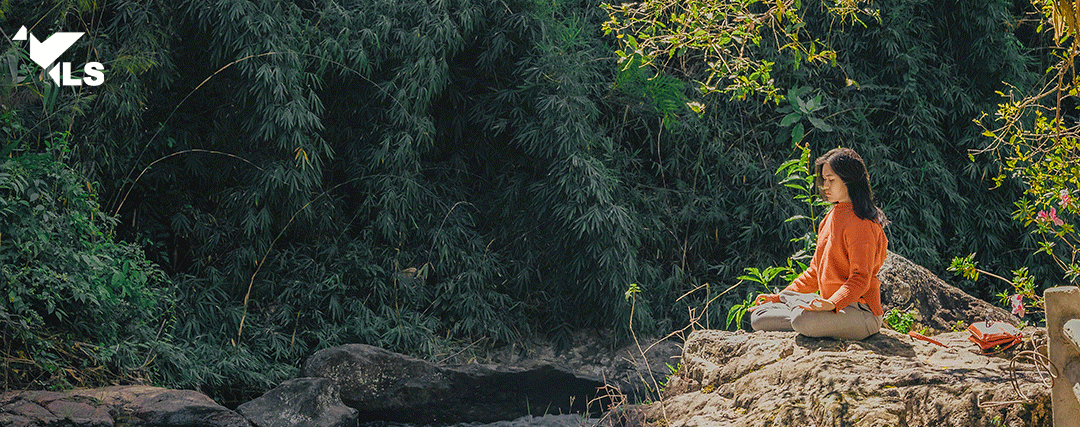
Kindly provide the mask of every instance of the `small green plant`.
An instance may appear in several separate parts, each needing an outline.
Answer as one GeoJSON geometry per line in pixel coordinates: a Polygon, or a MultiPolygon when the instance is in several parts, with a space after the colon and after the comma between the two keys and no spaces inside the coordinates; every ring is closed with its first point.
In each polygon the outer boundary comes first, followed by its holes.
{"type": "Polygon", "coordinates": [[[892,329],[903,334],[910,332],[914,324],[917,311],[913,310],[903,311],[903,312],[896,308],[894,308],[885,314],[883,319],[888,326],[892,329]]]}
{"type": "Polygon", "coordinates": [[[950,328],[952,332],[959,332],[963,331],[967,329],[967,324],[962,320],[957,320],[950,328]]]}
{"type": "MultiPolygon", "coordinates": [[[[802,122],[804,118],[810,123],[812,130],[816,129],[826,133],[834,131],[832,127],[825,122],[820,113],[825,108],[825,104],[822,100],[823,96],[819,93],[811,97],[804,97],[814,90],[808,86],[802,86],[789,89],[786,100],[788,104],[779,106],[777,111],[785,115],[779,125],[784,128],[791,128],[790,135],[786,132],[780,132],[779,137],[783,140],[789,137],[793,144],[799,144],[807,134],[806,128],[802,122]]],[[[812,190],[812,180],[809,187],[801,185],[792,188],[812,190]]],[[[809,191],[799,194],[804,197],[814,195],[809,191]]],[[[792,167],[797,165],[789,165],[786,162],[785,166],[792,167]]]]}
{"type": "Polygon", "coordinates": [[[793,280],[807,267],[800,261],[812,258],[816,245],[818,216],[829,204],[818,197],[815,187],[815,175],[810,168],[811,162],[811,151],[808,144],[799,145],[799,140],[794,140],[793,145],[799,149],[800,153],[798,157],[785,162],[776,170],[778,175],[782,174],[786,177],[779,182],[786,187],[796,190],[793,199],[806,205],[809,216],[800,214],[789,217],[783,222],[788,223],[797,221],[806,223],[806,233],[798,237],[791,239],[792,242],[801,243],[803,247],[790,257],[788,264],[789,269],[788,280],[793,280]],[[800,265],[798,269],[793,268],[792,261],[800,265]]]}
{"type": "Polygon", "coordinates": [[[741,327],[743,318],[748,311],[754,304],[755,294],[751,292],[744,300],[731,306],[728,312],[725,328],[730,328],[733,322],[737,328],[741,327]]]}
{"type": "Polygon", "coordinates": [[[629,301],[642,291],[636,283],[631,283],[628,287],[624,294],[624,298],[629,301]]]}
{"type": "Polygon", "coordinates": [[[658,391],[661,395],[664,392],[668,383],[673,376],[677,375],[681,368],[681,362],[673,366],[673,365],[665,363],[668,369],[669,373],[664,379],[658,382],[658,391]]]}
{"type": "MultiPolygon", "coordinates": [[[[788,267],[771,267],[761,270],[757,268],[749,267],[743,270],[747,273],[738,277],[740,283],[745,282],[757,283],[766,293],[770,292],[775,293],[776,289],[770,289],[769,284],[782,273],[789,273],[793,270],[789,261],[788,267]]],[[[738,329],[742,324],[742,320],[749,308],[753,306],[757,295],[762,292],[755,293],[751,291],[742,302],[734,304],[728,311],[726,327],[729,328],[734,323],[738,329]]]]}

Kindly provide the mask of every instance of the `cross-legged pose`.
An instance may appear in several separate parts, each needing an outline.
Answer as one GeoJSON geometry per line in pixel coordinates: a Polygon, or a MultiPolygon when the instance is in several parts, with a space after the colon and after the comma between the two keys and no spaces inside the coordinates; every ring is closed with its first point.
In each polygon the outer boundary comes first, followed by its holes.
{"type": "Polygon", "coordinates": [[[816,183],[821,197],[833,205],[819,226],[816,250],[808,269],[778,294],[760,294],[751,308],[751,325],[755,331],[795,331],[806,336],[861,340],[880,331],[883,313],[880,300],[880,281],[876,276],[886,256],[888,241],[882,228],[889,223],[882,211],[875,206],[866,167],[861,157],[852,149],[836,148],[815,160],[816,183]]]}

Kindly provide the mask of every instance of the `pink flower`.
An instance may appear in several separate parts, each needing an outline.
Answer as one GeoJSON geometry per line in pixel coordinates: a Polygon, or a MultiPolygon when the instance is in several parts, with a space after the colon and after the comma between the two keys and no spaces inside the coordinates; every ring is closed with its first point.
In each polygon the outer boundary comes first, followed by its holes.
{"type": "Polygon", "coordinates": [[[1071,195],[1067,189],[1062,189],[1059,194],[1060,200],[1060,205],[1063,207],[1068,207],[1071,202],[1071,195]]]}
{"type": "Polygon", "coordinates": [[[1058,226],[1064,225],[1064,221],[1057,217],[1056,212],[1056,208],[1051,207],[1049,212],[1044,211],[1040,211],[1037,216],[1037,219],[1041,221],[1048,221],[1058,226]]]}
{"type": "Polygon", "coordinates": [[[1020,317],[1024,317],[1025,313],[1025,308],[1023,304],[1023,295],[1019,294],[1011,295],[1009,298],[1012,313],[1017,315],[1020,317]]]}

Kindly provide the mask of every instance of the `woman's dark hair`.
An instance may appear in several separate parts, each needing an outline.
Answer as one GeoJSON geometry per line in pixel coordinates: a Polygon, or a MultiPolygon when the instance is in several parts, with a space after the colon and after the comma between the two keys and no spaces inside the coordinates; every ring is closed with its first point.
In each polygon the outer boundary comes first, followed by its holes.
{"type": "Polygon", "coordinates": [[[815,181],[820,193],[823,182],[822,169],[824,164],[828,163],[833,170],[845,184],[855,212],[859,218],[876,221],[884,227],[889,223],[883,211],[874,204],[874,199],[870,184],[867,170],[861,156],[852,149],[844,148],[837,148],[829,151],[814,161],[815,172],[815,181]]]}

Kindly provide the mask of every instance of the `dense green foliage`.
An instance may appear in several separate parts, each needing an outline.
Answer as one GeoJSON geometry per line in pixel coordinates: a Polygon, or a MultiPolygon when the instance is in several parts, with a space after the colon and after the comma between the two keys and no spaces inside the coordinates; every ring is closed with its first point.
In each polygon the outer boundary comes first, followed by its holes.
{"type": "Polygon", "coordinates": [[[21,155],[0,160],[0,278],[3,284],[3,297],[0,301],[0,343],[4,347],[3,379],[6,384],[34,383],[51,387],[97,384],[110,378],[147,378],[151,376],[149,362],[157,349],[168,347],[167,339],[160,333],[174,301],[173,290],[160,270],[147,260],[137,245],[118,243],[105,231],[115,226],[115,218],[101,213],[90,184],[54,157],[63,153],[63,134],[50,141],[57,148],[46,153],[21,155]]]}
{"type": "MultiPolygon", "coordinates": [[[[631,305],[623,296],[629,283],[638,283],[632,325],[638,333],[665,332],[687,324],[687,307],[701,308],[751,266],[780,265],[805,243],[789,241],[813,230],[809,221],[783,221],[809,212],[775,172],[786,160],[802,155],[791,135],[818,153],[839,145],[853,147],[867,159],[877,196],[890,219],[891,249],[941,273],[952,255],[975,252],[987,267],[1025,259],[1032,244],[1008,215],[1018,190],[1013,182],[987,192],[999,166],[991,159],[968,160],[967,150],[985,145],[972,118],[992,109],[1003,81],[1021,85],[1031,79],[1026,47],[1041,44],[1018,19],[1027,10],[1006,1],[894,0],[876,3],[881,20],[854,27],[836,24],[818,2],[804,2],[806,30],[820,35],[837,54],[837,66],[800,66],[763,36],[758,57],[771,63],[776,84],[804,104],[776,104],[704,96],[693,82],[707,76],[693,50],[659,68],[619,66],[616,40],[600,29],[607,16],[599,1],[364,0],[356,1],[196,0],[38,3],[13,0],[3,11],[3,30],[29,25],[39,38],[60,30],[88,32],[62,60],[104,62],[107,81],[100,87],[63,88],[51,99],[40,81],[23,82],[4,95],[2,108],[12,116],[7,137],[20,143],[4,160],[24,164],[47,152],[55,131],[70,131],[70,153],[51,156],[93,182],[105,215],[85,208],[82,216],[119,220],[112,229],[122,241],[137,242],[166,275],[146,274],[147,291],[175,286],[152,303],[173,308],[161,333],[148,323],[138,333],[173,343],[154,348],[154,382],[202,389],[227,402],[238,402],[296,373],[300,360],[321,347],[359,341],[434,359],[448,357],[448,349],[478,348],[543,333],[566,345],[573,330],[589,326],[629,330],[631,305]],[[688,102],[707,106],[700,115],[685,106],[688,102]]],[[[4,271],[4,287],[28,290],[33,280],[4,271]]],[[[147,273],[155,270],[127,245],[110,242],[147,273]]],[[[701,323],[722,325],[726,312],[715,307],[701,323]]],[[[740,289],[712,302],[726,308],[746,293],[740,289]]],[[[103,276],[85,279],[79,286],[108,286],[103,276]]],[[[4,306],[8,318],[33,317],[31,313],[4,306]]],[[[15,336],[26,328],[13,320],[4,332],[15,336]]],[[[15,255],[5,236],[0,258],[15,255]]],[[[995,289],[969,288],[976,296],[989,297],[995,289]]],[[[56,319],[46,327],[81,327],[56,319]]],[[[124,304],[151,304],[137,294],[124,304]]],[[[33,176],[18,168],[18,180],[33,176]]]]}

